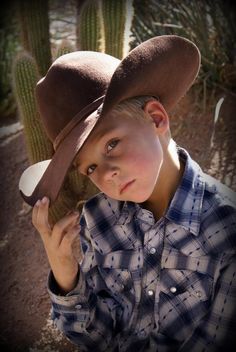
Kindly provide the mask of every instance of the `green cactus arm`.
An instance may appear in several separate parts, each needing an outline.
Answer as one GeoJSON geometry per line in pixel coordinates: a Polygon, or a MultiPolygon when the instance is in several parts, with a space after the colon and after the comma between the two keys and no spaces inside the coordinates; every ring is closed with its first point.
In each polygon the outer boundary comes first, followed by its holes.
{"type": "Polygon", "coordinates": [[[19,3],[19,16],[21,27],[22,38],[21,40],[23,46],[26,51],[29,51],[36,60],[41,75],[45,75],[51,63],[51,55],[50,38],[49,27],[48,4],[48,0],[20,0],[19,3]]]}
{"type": "Polygon", "coordinates": [[[104,26],[105,44],[105,52],[118,58],[122,59],[123,55],[124,47],[124,40],[126,17],[126,0],[114,1],[116,0],[102,0],[102,10],[104,26]]]}
{"type": "Polygon", "coordinates": [[[32,56],[27,53],[21,53],[16,58],[13,64],[13,89],[16,99],[18,107],[20,113],[20,117],[24,127],[24,132],[28,156],[31,163],[35,163],[39,161],[51,158],[53,151],[52,144],[47,137],[45,133],[37,110],[35,94],[35,90],[36,84],[40,78],[36,62],[32,56]]]}
{"type": "Polygon", "coordinates": [[[80,50],[85,50],[100,51],[101,47],[101,20],[99,14],[99,2],[96,0],[89,0],[84,2],[82,6],[79,9],[79,13],[77,16],[77,45],[80,50]]]}
{"type": "Polygon", "coordinates": [[[75,51],[75,49],[71,41],[67,40],[63,40],[59,46],[57,48],[56,52],[55,59],[65,54],[75,51]]]}

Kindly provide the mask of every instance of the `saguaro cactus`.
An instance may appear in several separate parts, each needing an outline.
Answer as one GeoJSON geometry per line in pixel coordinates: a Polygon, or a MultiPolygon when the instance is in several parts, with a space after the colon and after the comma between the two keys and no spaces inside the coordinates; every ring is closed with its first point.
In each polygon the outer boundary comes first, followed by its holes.
{"type": "Polygon", "coordinates": [[[85,50],[100,51],[101,45],[101,20],[99,14],[99,4],[98,0],[88,0],[81,5],[77,4],[77,47],[81,50],[85,50]]]}
{"type": "Polygon", "coordinates": [[[51,143],[46,136],[42,126],[36,106],[35,91],[35,87],[37,82],[40,78],[37,65],[33,57],[27,53],[22,53],[17,56],[13,66],[13,87],[22,122],[24,126],[24,130],[28,155],[30,162],[33,163],[50,158],[53,152],[52,144],[51,143]]]}
{"type": "Polygon", "coordinates": [[[25,50],[30,52],[35,59],[39,68],[39,72],[42,76],[46,73],[51,63],[51,56],[50,39],[49,28],[48,5],[48,0],[22,0],[18,1],[19,11],[19,15],[21,27],[21,41],[23,46],[25,50]]]}
{"type": "Polygon", "coordinates": [[[72,43],[68,40],[63,40],[59,46],[57,48],[55,55],[55,59],[63,55],[74,51],[75,49],[72,43]]]}
{"type": "Polygon", "coordinates": [[[102,0],[102,10],[104,26],[105,42],[105,52],[118,58],[122,59],[123,55],[124,45],[124,39],[126,16],[126,0],[122,0],[118,1],[114,0],[102,0]]]}

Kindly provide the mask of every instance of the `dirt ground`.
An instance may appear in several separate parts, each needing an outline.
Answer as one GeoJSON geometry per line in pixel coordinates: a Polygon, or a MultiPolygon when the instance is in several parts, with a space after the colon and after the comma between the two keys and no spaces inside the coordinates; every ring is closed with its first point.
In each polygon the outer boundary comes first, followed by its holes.
{"type": "MultiPolygon", "coordinates": [[[[0,347],[1,351],[58,352],[71,352],[77,350],[54,329],[50,321],[50,302],[46,287],[46,280],[49,268],[42,243],[31,223],[31,212],[26,212],[18,191],[18,181],[21,174],[28,164],[24,141],[23,129],[19,124],[15,132],[3,133],[7,127],[3,124],[17,123],[19,118],[15,117],[9,121],[1,121],[0,148],[1,161],[0,172],[0,269],[0,347]]],[[[236,167],[235,143],[236,129],[236,97],[223,91],[214,94],[205,113],[203,103],[199,103],[194,96],[184,98],[181,102],[171,118],[173,136],[177,143],[187,148],[193,157],[202,165],[203,169],[229,185],[236,190],[236,177],[235,173],[236,167]],[[221,97],[225,97],[216,126],[214,132],[214,108],[217,102],[221,97]]]]}

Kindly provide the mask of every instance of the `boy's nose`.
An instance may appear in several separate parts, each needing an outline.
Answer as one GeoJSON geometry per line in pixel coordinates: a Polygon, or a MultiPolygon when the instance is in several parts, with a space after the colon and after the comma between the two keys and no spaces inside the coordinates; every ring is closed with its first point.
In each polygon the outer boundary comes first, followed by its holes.
{"type": "Polygon", "coordinates": [[[113,180],[119,175],[119,171],[118,167],[117,167],[113,165],[106,164],[105,166],[104,164],[103,172],[103,176],[105,181],[109,181],[113,180]]]}

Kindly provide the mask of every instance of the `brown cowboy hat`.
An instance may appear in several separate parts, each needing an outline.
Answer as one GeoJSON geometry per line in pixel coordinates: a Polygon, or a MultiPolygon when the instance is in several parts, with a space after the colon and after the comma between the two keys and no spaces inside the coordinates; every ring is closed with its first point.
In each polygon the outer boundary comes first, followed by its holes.
{"type": "Polygon", "coordinates": [[[38,82],[36,89],[36,96],[40,114],[46,132],[54,147],[55,152],[51,160],[42,161],[27,168],[22,175],[19,184],[20,193],[26,202],[32,206],[44,196],[49,197],[51,204],[55,201],[63,184],[67,173],[75,157],[94,127],[97,121],[107,115],[115,105],[128,98],[136,96],[148,95],[157,97],[168,112],[173,108],[190,87],[198,74],[200,63],[200,54],[198,49],[190,40],[174,35],[164,35],[152,38],[142,43],[134,49],[121,61],[107,54],[87,51],[78,51],[61,56],[50,67],[45,77],[38,82]]]}

